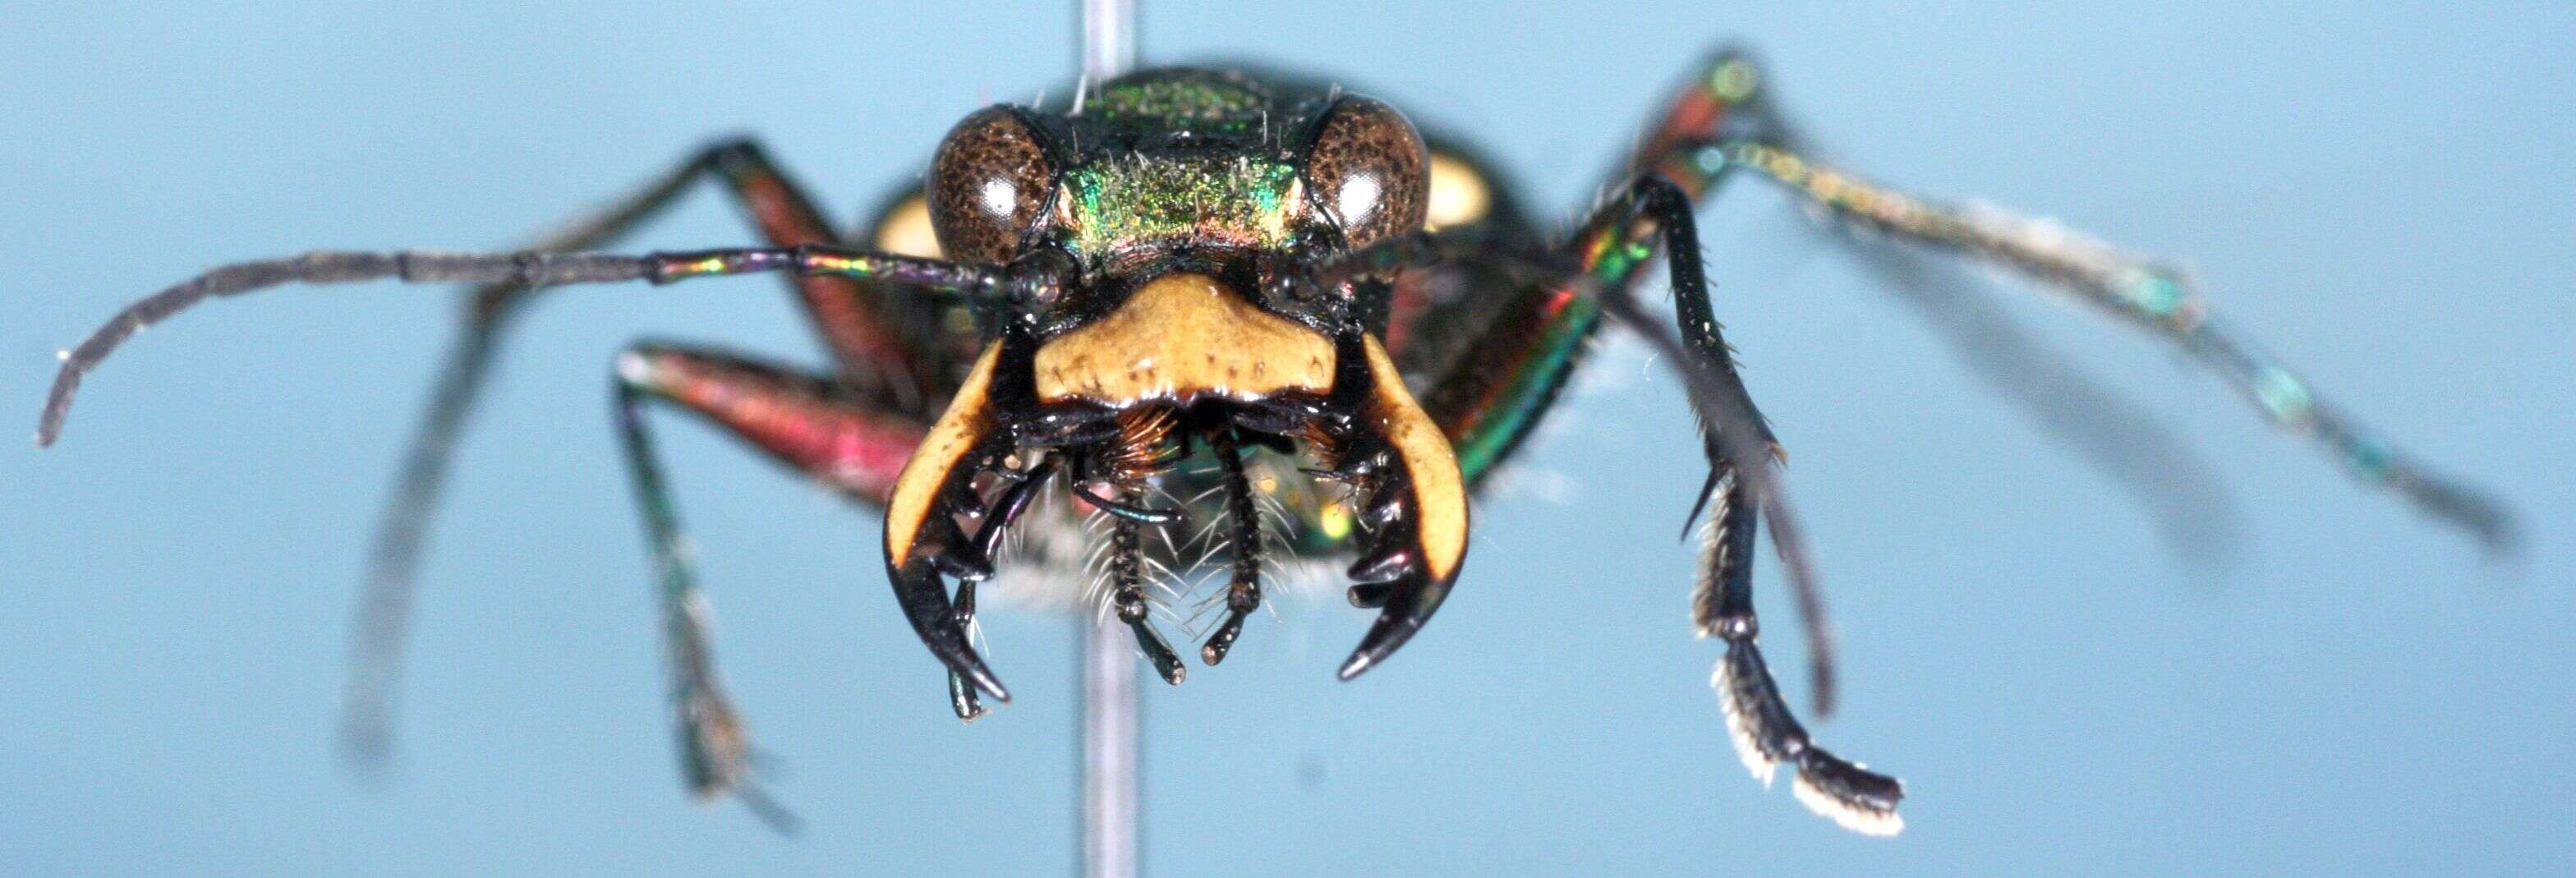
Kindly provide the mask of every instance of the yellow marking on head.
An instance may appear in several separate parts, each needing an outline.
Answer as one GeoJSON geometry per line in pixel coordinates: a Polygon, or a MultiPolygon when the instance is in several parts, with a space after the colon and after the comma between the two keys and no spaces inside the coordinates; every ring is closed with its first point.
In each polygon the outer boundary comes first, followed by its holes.
{"type": "Polygon", "coordinates": [[[1034,355],[1036,396],[1042,402],[1082,399],[1119,407],[1145,401],[1183,400],[1203,394],[1248,402],[1285,391],[1329,392],[1337,359],[1332,342],[1309,328],[1260,309],[1206,275],[1174,272],[1150,281],[1111,314],[1045,343],[1034,355]]]}
{"type": "Polygon", "coordinates": [[[917,193],[905,199],[888,212],[878,228],[874,243],[876,249],[890,254],[926,258],[942,258],[943,254],[938,242],[925,197],[917,193]]]}
{"type": "Polygon", "coordinates": [[[935,502],[958,463],[983,439],[990,426],[988,387],[1000,352],[999,342],[986,348],[947,408],[916,449],[898,477],[887,504],[885,519],[885,545],[891,566],[899,568],[908,562],[920,527],[934,511],[935,502]]]}
{"type": "Polygon", "coordinates": [[[1387,353],[1375,337],[1364,339],[1376,395],[1367,413],[1374,425],[1403,461],[1413,494],[1417,533],[1426,570],[1435,581],[1446,581],[1454,574],[1465,553],[1468,534],[1467,498],[1463,479],[1450,442],[1438,427],[1419,407],[1387,353]]]}
{"type": "Polygon", "coordinates": [[[1425,225],[1426,230],[1436,231],[1442,228],[1469,224],[1482,220],[1492,208],[1492,194],[1489,185],[1471,165],[1457,157],[1441,153],[1432,153],[1429,164],[1429,185],[1425,225]]]}

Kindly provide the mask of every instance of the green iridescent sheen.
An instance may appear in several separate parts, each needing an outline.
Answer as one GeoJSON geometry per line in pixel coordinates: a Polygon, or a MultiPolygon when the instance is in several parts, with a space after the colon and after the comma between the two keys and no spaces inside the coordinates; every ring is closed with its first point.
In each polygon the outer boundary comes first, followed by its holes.
{"type": "Polygon", "coordinates": [[[1635,239],[1618,246],[1606,248],[1591,271],[1596,281],[1606,285],[1620,283],[1642,263],[1653,256],[1654,248],[1647,239],[1635,239]]]}
{"type": "Polygon", "coordinates": [[[2143,314],[2161,321],[2174,315],[2185,299],[2185,289],[2177,279],[2159,272],[2139,271],[2119,285],[2119,292],[2131,307],[2143,314]]]}
{"type": "Polygon", "coordinates": [[[2298,378],[2287,371],[2276,367],[2266,366],[2254,377],[2253,386],[2255,395],[2276,420],[2283,422],[2296,422],[2306,418],[2313,408],[2314,401],[2312,395],[2298,378]]]}
{"type": "MultiPolygon", "coordinates": [[[[1452,443],[1467,481],[1477,482],[1509,453],[1554,396],[1553,390],[1579,361],[1604,312],[1595,298],[1574,296],[1570,291],[1552,290],[1541,295],[1558,299],[1531,315],[1543,321],[1541,342],[1529,347],[1520,361],[1502,365],[1511,377],[1497,393],[1490,409],[1463,427],[1453,427],[1452,443]]],[[[1627,286],[1656,253],[1655,238],[1623,223],[1618,238],[1592,250],[1585,268],[1595,283],[1608,288],[1627,286]]],[[[1723,148],[1706,144],[1690,147],[1685,161],[1672,154],[1639,157],[1638,167],[1667,168],[1666,174],[1688,174],[1689,178],[1673,180],[1691,193],[1704,193],[1733,165],[1723,148]]],[[[1727,64],[1700,80],[1700,86],[1722,105],[1732,105],[1752,90],[1750,65],[1727,64]]],[[[1612,233],[1606,226],[1593,226],[1577,234],[1574,240],[1592,242],[1612,233]]]]}
{"type": "Polygon", "coordinates": [[[2386,479],[2393,470],[2396,462],[2394,450],[2383,442],[2368,438],[2356,438],[2351,442],[2347,452],[2347,462],[2359,475],[2375,481],[2386,479]]]}
{"type": "Polygon", "coordinates": [[[1533,347],[1534,356],[1517,366],[1495,409],[1486,413],[1470,430],[1452,439],[1463,477],[1472,484],[1502,460],[1529,423],[1543,410],[1549,396],[1545,387],[1567,373],[1599,319],[1600,306],[1589,297],[1568,301],[1548,324],[1544,342],[1533,347]]]}
{"type": "Polygon", "coordinates": [[[1759,82],[1752,63],[1740,59],[1726,62],[1716,67],[1706,81],[1709,89],[1720,100],[1730,103],[1739,102],[1750,96],[1759,82]]]}
{"type": "Polygon", "coordinates": [[[1106,257],[1139,242],[1183,240],[1267,249],[1286,245],[1290,202],[1298,177],[1288,164],[1235,158],[1217,159],[1164,158],[1148,161],[1109,161],[1077,169],[1065,175],[1072,212],[1068,225],[1077,254],[1106,257]]]}
{"type": "Polygon", "coordinates": [[[1725,150],[1715,145],[1699,150],[1694,157],[1694,165],[1701,173],[1712,177],[1724,170],[1729,160],[1725,150]]]}
{"type": "Polygon", "coordinates": [[[1086,99],[1084,113],[1113,123],[1129,121],[1166,128],[1178,123],[1228,134],[1244,132],[1264,123],[1268,105],[1265,95],[1223,79],[1200,77],[1147,79],[1106,86],[1086,99]]]}
{"type": "MultiPolygon", "coordinates": [[[[1493,409],[1451,438],[1466,479],[1476,481],[1507,454],[1554,395],[1549,390],[1571,370],[1603,313],[1597,299],[1557,289],[1545,295],[1561,298],[1544,318],[1543,341],[1531,347],[1529,357],[1511,366],[1511,379],[1499,394],[1493,409]]],[[[1656,254],[1652,237],[1638,235],[1599,248],[1588,270],[1595,282],[1605,287],[1623,286],[1656,254]]]]}

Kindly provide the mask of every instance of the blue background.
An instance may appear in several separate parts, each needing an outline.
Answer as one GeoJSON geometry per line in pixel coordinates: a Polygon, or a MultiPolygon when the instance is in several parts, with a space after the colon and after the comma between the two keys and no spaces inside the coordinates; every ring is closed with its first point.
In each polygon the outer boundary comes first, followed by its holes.
{"type": "MultiPolygon", "coordinates": [[[[1812,237],[1778,194],[1749,186],[1704,215],[1722,315],[1785,439],[1843,636],[1847,705],[1820,739],[1907,779],[1910,832],[1894,842],[1849,836],[1744,777],[1704,681],[1717,647],[1687,636],[1690,553],[1671,539],[1699,473],[1680,399],[1633,345],[1614,345],[1478,518],[1475,552],[1457,599],[1399,661],[1353,685],[1329,674],[1365,618],[1324,596],[1253,628],[1233,662],[1150,694],[1147,859],[1162,874],[1701,872],[2513,872],[2565,868],[2576,695],[2576,479],[2569,464],[2576,288],[2576,16],[2566,4],[2093,4],[2083,12],[1969,1],[1910,10],[1851,4],[1534,3],[1491,9],[1276,2],[1153,6],[1143,27],[1149,60],[1253,56],[1342,78],[1484,143],[1548,209],[1573,209],[1673,80],[1724,37],[1761,47],[1785,105],[1841,163],[1927,192],[2018,206],[2193,265],[2224,311],[2373,425],[2518,505],[2532,539],[2522,563],[2499,565],[2270,430],[2167,349],[2007,283],[1991,301],[2186,438],[2234,500],[2205,502],[2233,550],[2162,538],[2147,507],[1996,394],[1906,304],[1812,237]]],[[[1057,619],[997,613],[991,654],[1021,700],[971,729],[948,717],[939,678],[879,584],[875,521],[677,419],[662,434],[719,613],[723,664],[808,831],[782,841],[733,806],[691,808],[675,782],[642,552],[601,391],[611,352],[642,333],[709,340],[820,362],[774,283],[745,280],[566,293],[528,319],[472,432],[428,562],[397,775],[380,789],[347,778],[331,746],[346,627],[368,530],[455,313],[449,291],[382,286],[279,292],[205,308],[146,335],[95,376],[60,448],[0,447],[0,857],[16,873],[636,874],[857,871],[1058,872],[1072,852],[1070,637],[1057,619]]],[[[713,133],[754,130],[843,217],[916,172],[942,130],[970,108],[1059,85],[1072,62],[1070,15],[1054,2],[923,11],[841,2],[763,5],[276,2],[250,12],[113,3],[33,5],[0,26],[0,411],[31,424],[54,357],[123,302],[216,262],[326,247],[503,247],[659,170],[713,133]]],[[[729,208],[699,195],[636,248],[744,242],[729,208]]],[[[1801,653],[1775,573],[1763,578],[1774,659],[1794,670],[1801,653]]]]}

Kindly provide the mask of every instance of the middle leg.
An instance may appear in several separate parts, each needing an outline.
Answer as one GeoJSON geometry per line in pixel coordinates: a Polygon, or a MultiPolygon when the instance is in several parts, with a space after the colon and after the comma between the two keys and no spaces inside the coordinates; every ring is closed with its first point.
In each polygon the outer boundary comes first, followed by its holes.
{"type": "Polygon", "coordinates": [[[1813,576],[1771,469],[1777,445],[1734,374],[1731,357],[1710,307],[1693,216],[1694,202],[1717,188],[1727,167],[1694,161],[1698,145],[1743,137],[1756,129],[1784,137],[1751,85],[1751,64],[1740,55],[1722,54],[1680,95],[1625,168],[1626,184],[1565,238],[1551,259],[1571,263],[1584,274],[1581,282],[1523,283],[1503,292],[1514,299],[1425,394],[1425,407],[1449,436],[1470,479],[1479,479],[1513,451],[1552,404],[1605,314],[1642,330],[1691,381],[1711,470],[1698,502],[1711,516],[1694,616],[1702,635],[1728,640],[1728,653],[1719,663],[1718,690],[1748,767],[1796,763],[1800,799],[1856,831],[1892,832],[1902,825],[1893,811],[1903,792],[1896,780],[1862,770],[1812,745],[1783,700],[1758,650],[1750,600],[1751,558],[1759,508],[1772,516],[1774,538],[1807,628],[1818,712],[1830,711],[1833,687],[1831,638],[1813,576]],[[1647,323],[1632,294],[1659,249],[1668,260],[1681,338],[1676,340],[1647,323]]]}
{"type": "MultiPolygon", "coordinates": [[[[1742,759],[1766,783],[1781,763],[1793,763],[1798,800],[1850,830],[1887,835],[1901,830],[1902,785],[1815,746],[1782,697],[1761,654],[1751,600],[1752,553],[1759,517],[1768,517],[1806,623],[1820,710],[1831,703],[1830,630],[1798,542],[1781,487],[1773,476],[1778,447],[1736,374],[1709,300],[1690,197],[1682,187],[1648,171],[1597,211],[1560,256],[1467,250],[1456,259],[1529,268],[1572,261],[1584,274],[1579,279],[1533,283],[1518,291],[1543,307],[1528,320],[1506,320],[1468,344],[1465,356],[1431,382],[1429,410],[1457,448],[1469,478],[1483,474],[1550,406],[1583,339],[1605,314],[1637,330],[1684,374],[1711,470],[1698,502],[1711,514],[1704,540],[1702,577],[1693,599],[1694,620],[1703,636],[1722,638],[1729,645],[1713,679],[1742,759]],[[1678,337],[1650,321],[1631,291],[1637,271],[1662,251],[1674,293],[1678,337]]],[[[1383,252],[1414,265],[1441,252],[1443,241],[1430,240],[1408,253],[1391,247],[1383,252]]],[[[1362,252],[1349,260],[1359,264],[1380,254],[1362,252]]],[[[1354,589],[1355,602],[1381,593],[1354,589]]]]}
{"type": "MultiPolygon", "coordinates": [[[[1641,175],[1622,198],[1607,206],[1626,228],[1643,218],[1660,234],[1670,275],[1680,340],[1650,331],[1644,335],[1668,360],[1689,364],[1685,374],[1702,387],[1693,392],[1710,473],[1693,516],[1706,510],[1701,577],[1693,599],[1694,622],[1700,636],[1724,639],[1728,647],[1713,677],[1735,744],[1748,769],[1767,784],[1778,764],[1794,764],[1793,790],[1801,803],[1845,828],[1868,835],[1893,835],[1904,825],[1896,809],[1903,796],[1902,783],[1816,747],[1782,697],[1757,644],[1759,629],[1752,603],[1752,555],[1759,518],[1769,518],[1775,534],[1794,525],[1776,485],[1755,487],[1749,479],[1771,461],[1746,462],[1741,446],[1751,443],[1776,456],[1779,446],[1756,415],[1749,425],[1729,425],[1713,415],[1705,403],[1713,376],[1715,391],[1744,393],[1711,307],[1690,198],[1682,187],[1652,172],[1641,175]],[[1726,435],[1748,429],[1753,435],[1726,435]]],[[[1781,552],[1806,630],[1816,704],[1825,713],[1833,703],[1832,634],[1812,575],[1795,570],[1805,559],[1787,550],[1797,542],[1786,539],[1781,552]]],[[[1634,299],[1615,290],[1603,296],[1605,308],[1634,329],[1650,326],[1634,299]]]]}

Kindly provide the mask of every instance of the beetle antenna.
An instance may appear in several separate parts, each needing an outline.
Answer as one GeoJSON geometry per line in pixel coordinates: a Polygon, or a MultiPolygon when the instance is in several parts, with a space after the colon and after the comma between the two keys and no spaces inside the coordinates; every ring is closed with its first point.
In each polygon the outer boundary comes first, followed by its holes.
{"type": "Polygon", "coordinates": [[[76,347],[61,353],[62,364],[43,410],[36,436],[37,445],[50,446],[58,437],[83,377],[128,339],[143,329],[210,298],[235,296],[290,283],[339,284],[398,279],[407,283],[505,284],[525,288],[646,280],[659,284],[697,277],[770,272],[876,278],[979,299],[1044,295],[1042,288],[1060,282],[1054,278],[1016,277],[992,266],[819,246],[742,248],[633,256],[592,253],[547,253],[469,254],[414,250],[393,252],[320,251],[289,258],[244,262],[218,267],[130,304],[76,347]]]}

